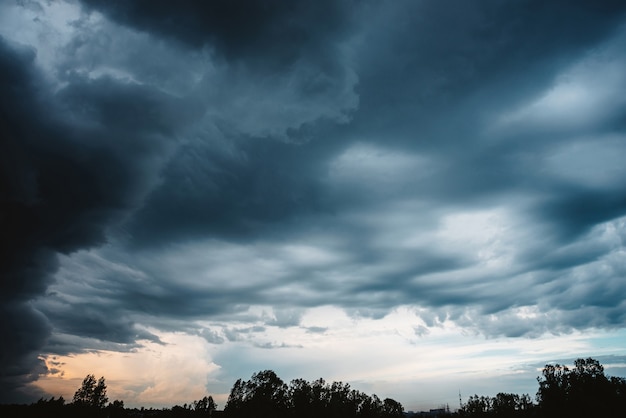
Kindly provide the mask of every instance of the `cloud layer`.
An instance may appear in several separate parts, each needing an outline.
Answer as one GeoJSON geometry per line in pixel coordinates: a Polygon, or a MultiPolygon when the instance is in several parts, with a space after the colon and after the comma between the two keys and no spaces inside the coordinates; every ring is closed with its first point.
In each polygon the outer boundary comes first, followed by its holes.
{"type": "MultiPolygon", "coordinates": [[[[624,118],[625,10],[621,2],[471,2],[335,2],[138,2],[84,1],[9,3],[0,6],[1,211],[2,336],[1,377],[3,400],[33,399],[31,383],[52,367],[41,357],[103,350],[127,352],[165,343],[161,336],[170,331],[203,337],[208,344],[274,349],[308,347],[310,334],[333,340],[333,323],[305,321],[314,309],[339,309],[355,321],[386,321],[400,310],[409,310],[415,339],[453,323],[454,329],[491,338],[541,338],[589,331],[620,332],[625,324],[626,172],[620,158],[626,151],[624,118]],[[266,338],[274,329],[294,332],[266,338]]],[[[223,379],[242,377],[222,359],[223,379]]]]}

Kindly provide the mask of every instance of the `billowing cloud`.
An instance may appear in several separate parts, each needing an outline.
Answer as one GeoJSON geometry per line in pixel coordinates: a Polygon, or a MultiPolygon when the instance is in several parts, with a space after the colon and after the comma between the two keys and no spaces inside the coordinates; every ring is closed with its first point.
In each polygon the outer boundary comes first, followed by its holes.
{"type": "MultiPolygon", "coordinates": [[[[0,6],[1,213],[2,302],[2,393],[6,400],[33,398],[28,390],[52,390],[69,366],[63,356],[124,363],[122,354],[149,358],[151,352],[171,353],[188,343],[202,359],[202,374],[224,396],[232,379],[272,366],[294,376],[307,356],[316,360],[316,370],[344,372],[323,378],[351,379],[373,389],[385,374],[412,381],[394,361],[420,344],[439,352],[451,341],[469,350],[463,358],[488,347],[477,342],[486,336],[504,345],[576,340],[575,350],[586,355],[598,345],[583,338],[623,332],[626,218],[624,102],[625,10],[621,2],[453,2],[198,2],[86,1],[7,3],[0,6]],[[368,376],[357,365],[372,359],[349,343],[376,345],[376,335],[392,339],[379,347],[390,355],[368,376]]],[[[167,390],[160,375],[127,398],[152,403],[167,390]]],[[[525,367],[545,356],[572,358],[576,352],[537,351],[510,350],[525,367]]],[[[198,389],[197,375],[174,393],[198,389]]],[[[410,371],[430,377],[422,366],[410,371]]],[[[514,368],[514,361],[501,359],[506,368],[514,368]]]]}

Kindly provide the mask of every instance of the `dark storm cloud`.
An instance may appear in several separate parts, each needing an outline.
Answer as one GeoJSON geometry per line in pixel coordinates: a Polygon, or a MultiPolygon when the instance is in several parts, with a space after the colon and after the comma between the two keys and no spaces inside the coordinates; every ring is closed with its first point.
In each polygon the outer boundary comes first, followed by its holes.
{"type": "Polygon", "coordinates": [[[36,234],[36,210],[32,207],[38,199],[35,176],[29,169],[32,161],[23,141],[33,128],[30,124],[31,107],[39,105],[33,98],[33,89],[36,85],[29,67],[34,55],[32,51],[24,49],[16,50],[0,37],[0,82],[4,93],[0,101],[2,131],[1,156],[2,160],[0,189],[2,197],[2,236],[0,244],[0,271],[2,307],[2,318],[0,332],[4,341],[0,357],[2,373],[0,381],[0,391],[5,400],[22,399],[19,390],[22,385],[37,378],[37,374],[45,370],[43,363],[37,359],[37,353],[51,332],[47,319],[31,307],[29,300],[44,290],[49,282],[50,274],[56,263],[53,253],[43,246],[38,245],[36,234]]]}
{"type": "MultiPolygon", "coordinates": [[[[505,103],[523,100],[547,85],[558,72],[581,52],[613,31],[623,12],[623,5],[616,1],[590,5],[586,2],[559,2],[521,1],[504,3],[495,1],[475,3],[443,2],[408,2],[382,5],[378,11],[382,18],[373,19],[362,41],[363,46],[377,53],[360,55],[361,109],[356,119],[367,129],[381,129],[388,133],[406,134],[408,130],[418,127],[424,133],[424,126],[450,133],[457,132],[450,123],[473,126],[465,114],[456,115],[454,111],[459,106],[474,105],[477,117],[505,103]]],[[[442,145],[417,139],[411,134],[414,145],[425,147],[442,145]]]]}
{"type": "Polygon", "coordinates": [[[36,379],[37,353],[48,338],[51,327],[49,320],[32,308],[28,301],[43,294],[57,267],[57,252],[70,253],[79,249],[105,243],[106,228],[141,201],[143,188],[150,184],[167,147],[164,137],[172,127],[177,101],[147,88],[120,84],[108,77],[90,81],[75,75],[68,86],[54,93],[34,66],[35,52],[2,39],[0,46],[0,81],[4,93],[0,103],[2,118],[2,176],[1,180],[3,234],[1,243],[3,319],[1,331],[5,342],[2,349],[3,393],[10,397],[15,386],[14,377],[21,382],[36,379]]]}
{"type": "Polygon", "coordinates": [[[557,231],[564,241],[568,241],[588,231],[589,228],[600,223],[616,218],[626,213],[626,188],[618,187],[612,190],[602,190],[581,188],[575,189],[563,188],[558,195],[545,201],[538,209],[539,216],[549,219],[551,224],[559,227],[557,231]]]}
{"type": "Polygon", "coordinates": [[[322,68],[326,65],[333,65],[332,60],[325,59],[329,52],[329,40],[346,31],[351,11],[351,1],[294,1],[286,2],[278,0],[262,1],[211,1],[203,2],[184,0],[174,3],[167,1],[117,1],[83,0],[83,4],[90,8],[100,11],[112,19],[150,33],[178,40],[192,48],[213,47],[228,60],[250,62],[257,64],[284,67],[310,55],[316,58],[310,62],[322,68]]]}
{"type": "Polygon", "coordinates": [[[217,153],[215,143],[197,143],[181,147],[176,156],[164,171],[164,182],[147,198],[147,203],[130,226],[135,238],[144,245],[153,245],[173,239],[200,237],[215,234],[233,237],[242,236],[249,238],[275,224],[285,222],[296,216],[323,209],[321,185],[317,175],[320,171],[310,159],[310,147],[297,147],[279,142],[267,143],[255,138],[240,138],[236,152],[225,155],[217,153]]]}
{"type": "MultiPolygon", "coordinates": [[[[614,155],[622,149],[624,103],[609,94],[596,100],[605,113],[564,112],[564,124],[540,101],[567,79],[578,79],[573,67],[592,59],[622,68],[624,2],[506,2],[188,1],[82,1],[87,14],[71,24],[72,37],[49,63],[42,60],[46,53],[3,40],[0,46],[1,128],[2,260],[2,336],[2,393],[34,379],[44,368],[36,356],[44,348],[59,355],[91,349],[129,350],[141,339],[159,341],[146,327],[194,332],[214,343],[237,341],[266,327],[297,327],[305,307],[339,305],[355,315],[379,318],[400,304],[427,307],[422,319],[430,327],[449,319],[487,335],[530,336],[590,327],[619,328],[625,321],[621,226],[626,207],[623,173],[617,165],[596,180],[579,177],[576,162],[589,153],[567,154],[565,146],[574,140],[614,155]],[[210,317],[216,321],[262,323],[259,327],[229,326],[210,331],[192,322],[210,317]],[[273,315],[250,314],[249,306],[272,305],[273,315]],[[602,59],[593,58],[595,50],[605,51],[602,59]]],[[[600,77],[613,90],[626,86],[623,81],[600,77]]],[[[592,160],[590,173],[602,172],[600,158],[592,160]]],[[[324,327],[308,327],[309,332],[324,332],[324,327]]]]}
{"type": "MultiPolygon", "coordinates": [[[[590,7],[587,2],[517,2],[505,4],[497,2],[467,3],[446,7],[430,2],[410,2],[397,8],[383,8],[389,20],[381,19],[380,31],[374,23],[363,43],[380,53],[360,55],[360,109],[351,125],[366,137],[380,136],[397,149],[424,151],[446,159],[446,168],[435,172],[429,185],[420,190],[422,199],[433,199],[443,205],[461,205],[466,208],[486,206],[496,199],[520,193],[529,196],[551,195],[528,208],[538,222],[543,224],[552,238],[548,254],[556,248],[568,245],[595,225],[626,214],[623,201],[626,194],[620,184],[613,188],[592,189],[566,183],[536,170],[535,156],[551,152],[548,148],[584,133],[622,132],[621,117],[602,119],[602,125],[560,132],[537,128],[531,120],[526,126],[517,125],[517,134],[506,133],[498,139],[485,138],[484,123],[502,108],[515,107],[542,94],[568,66],[576,64],[587,52],[615,34],[624,16],[624,6],[618,2],[604,2],[590,7]],[[376,44],[385,44],[388,48],[376,48],[376,44]]],[[[560,258],[563,268],[575,266],[586,258],[598,256],[593,252],[588,255],[579,253],[569,259],[560,258]]],[[[623,115],[622,107],[602,109],[609,114],[623,115]]],[[[546,245],[542,259],[552,259],[551,267],[556,267],[554,257],[546,254],[546,245]]]]}

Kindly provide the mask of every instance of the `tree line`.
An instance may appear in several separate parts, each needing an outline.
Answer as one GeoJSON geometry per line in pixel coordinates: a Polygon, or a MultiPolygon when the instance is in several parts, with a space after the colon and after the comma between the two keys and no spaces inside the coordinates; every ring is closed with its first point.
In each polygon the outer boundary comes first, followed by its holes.
{"type": "Polygon", "coordinates": [[[265,417],[270,418],[312,418],[317,417],[340,418],[384,418],[403,417],[403,406],[398,402],[389,398],[382,400],[376,395],[368,395],[362,392],[351,388],[349,384],[340,382],[327,383],[321,378],[312,382],[301,379],[292,380],[289,384],[284,383],[272,370],[266,370],[254,374],[250,380],[246,381],[241,379],[237,380],[232,389],[224,410],[224,415],[229,418],[265,417]]]}
{"type": "Polygon", "coordinates": [[[626,416],[626,378],[606,376],[603,367],[598,360],[591,358],[580,358],[575,360],[573,368],[558,364],[547,364],[542,370],[542,375],[537,378],[539,386],[534,403],[528,394],[520,395],[509,393],[500,393],[493,397],[489,397],[472,395],[457,413],[465,417],[531,417],[550,418],[555,417],[588,418],[616,418],[626,416]]]}
{"type": "MultiPolygon", "coordinates": [[[[70,403],[62,398],[42,399],[30,405],[0,405],[0,416],[13,417],[148,417],[273,418],[393,418],[405,416],[404,407],[400,403],[390,398],[382,400],[376,395],[368,395],[350,387],[348,383],[336,382],[328,383],[322,378],[310,382],[303,379],[295,379],[287,384],[271,370],[264,370],[253,374],[250,380],[238,379],[233,386],[223,410],[219,410],[211,395],[190,403],[162,409],[125,408],[123,400],[116,400],[108,403],[107,388],[104,377],[97,379],[91,374],[86,376],[70,403]]],[[[495,397],[473,395],[455,412],[444,409],[426,415],[438,415],[468,417],[535,417],[539,418],[568,417],[576,418],[591,417],[614,418],[626,416],[626,378],[606,376],[602,365],[593,358],[575,360],[573,368],[558,364],[546,364],[537,380],[539,387],[534,400],[528,394],[498,393],[495,397]]]]}
{"type": "Polygon", "coordinates": [[[304,418],[311,417],[346,418],[392,418],[403,417],[403,406],[398,402],[389,398],[382,400],[375,395],[369,395],[351,388],[349,384],[340,382],[327,383],[321,378],[312,382],[301,379],[296,379],[287,384],[270,369],[253,374],[249,381],[238,379],[233,386],[223,411],[217,410],[217,405],[210,395],[191,403],[162,409],[125,408],[123,401],[116,400],[108,404],[107,388],[104,376],[97,380],[94,375],[87,375],[70,403],[66,403],[63,397],[44,399],[30,405],[0,405],[0,416],[21,417],[105,417],[109,418],[126,417],[145,417],[174,418],[183,417],[240,418],[256,417],[263,418],[304,418]]]}

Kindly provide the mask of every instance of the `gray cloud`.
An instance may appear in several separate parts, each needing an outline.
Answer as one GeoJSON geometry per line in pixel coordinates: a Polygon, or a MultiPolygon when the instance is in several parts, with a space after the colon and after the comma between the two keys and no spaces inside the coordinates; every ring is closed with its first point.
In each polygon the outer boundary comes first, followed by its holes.
{"type": "Polygon", "coordinates": [[[48,86],[44,77],[33,65],[36,56],[34,51],[2,39],[0,55],[2,74],[0,80],[6,93],[2,100],[2,159],[2,207],[3,236],[1,246],[3,263],[2,268],[3,308],[6,318],[3,322],[2,333],[7,341],[3,346],[3,369],[11,369],[11,376],[2,382],[10,399],[15,383],[10,380],[16,376],[21,381],[35,380],[34,365],[41,371],[36,354],[50,334],[50,320],[31,307],[30,300],[42,294],[51,282],[57,266],[57,253],[70,253],[81,248],[103,244],[106,239],[106,230],[140,202],[144,188],[155,180],[158,164],[167,148],[163,135],[170,125],[159,116],[166,106],[176,106],[176,101],[163,100],[164,96],[146,88],[120,84],[109,78],[91,80],[76,75],[70,84],[55,92],[48,86]],[[16,323],[23,324],[19,333],[13,331],[16,323]]]}
{"type": "Polygon", "coordinates": [[[180,41],[192,48],[200,48],[208,44],[230,61],[250,61],[256,65],[270,62],[281,67],[289,65],[307,56],[315,58],[311,61],[320,69],[332,67],[332,60],[328,60],[329,44],[347,31],[353,1],[330,1],[316,2],[296,1],[286,4],[279,1],[249,2],[245,1],[225,2],[207,2],[183,1],[175,4],[165,1],[152,2],[146,1],[135,2],[87,0],[82,2],[88,8],[100,11],[111,18],[144,31],[180,41]]]}
{"type": "MultiPolygon", "coordinates": [[[[626,203],[625,172],[618,156],[624,154],[624,101],[613,92],[623,90],[624,6],[619,2],[482,2],[467,4],[432,2],[242,2],[123,2],[83,1],[54,57],[26,36],[3,34],[0,44],[1,125],[0,164],[3,232],[1,244],[3,319],[0,330],[9,342],[2,347],[2,393],[36,379],[45,369],[37,355],[44,351],[60,354],[96,349],[130,350],[141,340],[159,341],[147,328],[188,330],[215,344],[239,340],[266,328],[298,326],[306,307],[339,305],[352,315],[379,318],[400,305],[423,307],[426,326],[439,326],[446,318],[484,335],[535,336],[587,328],[620,328],[624,322],[623,282],[626,203]],[[250,306],[271,306],[272,314],[250,314],[250,306]],[[211,330],[199,324],[203,320],[215,321],[211,330]],[[228,325],[249,322],[261,328],[228,325]]],[[[250,339],[253,344],[275,349],[287,343],[250,339]]],[[[44,23],[44,6],[21,12],[37,13],[44,23]]],[[[324,333],[325,327],[308,327],[309,333],[324,333]]]]}

